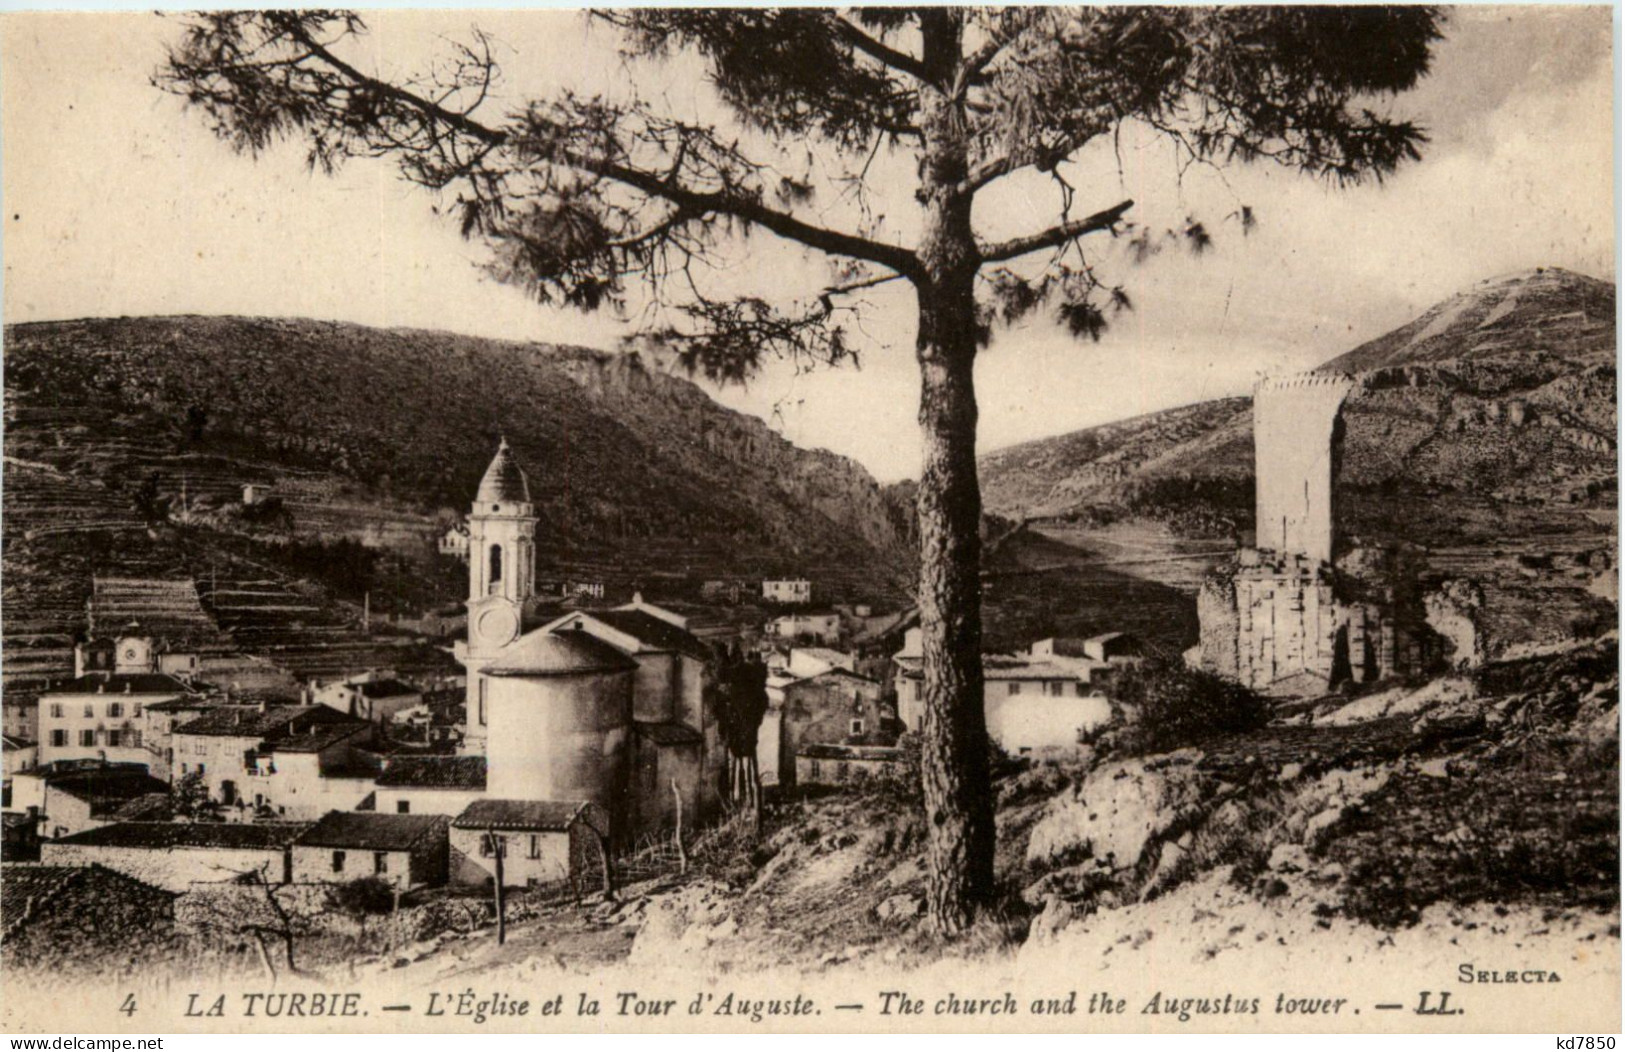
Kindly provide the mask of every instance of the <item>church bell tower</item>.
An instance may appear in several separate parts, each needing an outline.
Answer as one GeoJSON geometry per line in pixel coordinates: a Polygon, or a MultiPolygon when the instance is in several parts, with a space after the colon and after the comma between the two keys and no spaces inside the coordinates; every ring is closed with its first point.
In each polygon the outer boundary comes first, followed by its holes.
{"type": "Polygon", "coordinates": [[[467,686],[464,753],[484,754],[486,739],[488,684],[483,669],[520,634],[524,602],[535,592],[535,529],[537,522],[525,475],[504,438],[479,486],[468,518],[470,583],[468,603],[468,637],[465,655],[467,686]]]}

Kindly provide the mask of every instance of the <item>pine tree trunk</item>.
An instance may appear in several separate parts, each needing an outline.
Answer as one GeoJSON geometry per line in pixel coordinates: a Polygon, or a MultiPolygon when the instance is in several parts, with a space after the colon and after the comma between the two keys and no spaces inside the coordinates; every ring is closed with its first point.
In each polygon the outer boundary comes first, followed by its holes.
{"type": "MultiPolygon", "coordinates": [[[[919,597],[923,653],[922,779],[927,818],[928,914],[935,927],[946,935],[962,931],[993,893],[994,824],[982,690],[980,596],[980,499],[975,457],[978,414],[973,384],[978,327],[973,282],[980,262],[971,224],[972,195],[962,188],[969,168],[964,103],[945,90],[922,92],[922,124],[926,138],[922,185],[926,214],[919,255],[926,277],[916,282],[919,311],[917,354],[922,383],[919,415],[925,452],[917,500],[920,547],[919,597]]],[[[945,85],[960,54],[958,15],[938,9],[921,16],[926,66],[941,69],[945,85]]]]}

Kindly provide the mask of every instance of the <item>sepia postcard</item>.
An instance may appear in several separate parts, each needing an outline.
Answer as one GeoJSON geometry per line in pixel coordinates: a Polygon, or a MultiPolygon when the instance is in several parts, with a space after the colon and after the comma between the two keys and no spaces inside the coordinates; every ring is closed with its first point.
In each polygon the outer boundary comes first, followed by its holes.
{"type": "Polygon", "coordinates": [[[1621,1027],[1614,8],[1468,6],[1039,6],[10,12],[0,16],[4,383],[0,656],[4,773],[0,1021],[9,1034],[714,1032],[1559,1033],[1589,1049],[1621,1027]]]}

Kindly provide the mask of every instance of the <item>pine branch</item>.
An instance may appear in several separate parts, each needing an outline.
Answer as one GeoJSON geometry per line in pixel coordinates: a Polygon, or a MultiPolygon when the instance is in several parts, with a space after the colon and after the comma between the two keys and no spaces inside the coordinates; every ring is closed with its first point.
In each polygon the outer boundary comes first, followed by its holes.
{"type": "Polygon", "coordinates": [[[1059,246],[1092,233],[1111,229],[1134,204],[1133,200],[1126,200],[1112,207],[1082,219],[1060,224],[1033,235],[1012,239],[993,246],[985,247],[981,252],[982,263],[1000,262],[1013,259],[1044,248],[1059,246]]]}

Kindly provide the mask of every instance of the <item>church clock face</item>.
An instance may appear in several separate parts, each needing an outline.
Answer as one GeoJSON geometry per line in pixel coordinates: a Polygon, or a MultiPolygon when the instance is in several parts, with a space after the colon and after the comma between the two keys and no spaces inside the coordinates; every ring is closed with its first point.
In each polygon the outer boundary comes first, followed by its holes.
{"type": "Polygon", "coordinates": [[[483,646],[492,647],[505,645],[517,636],[519,625],[517,614],[513,609],[500,605],[484,611],[477,615],[475,626],[479,641],[483,646]]]}

